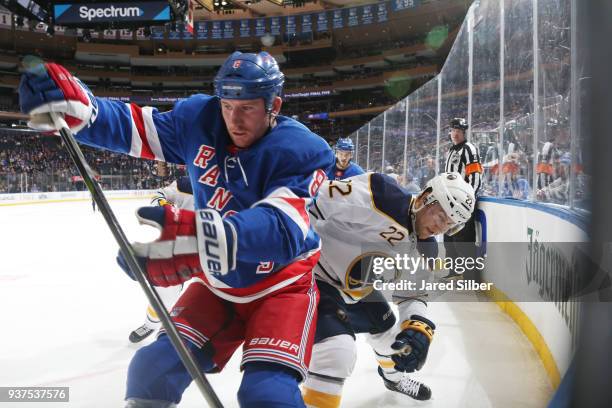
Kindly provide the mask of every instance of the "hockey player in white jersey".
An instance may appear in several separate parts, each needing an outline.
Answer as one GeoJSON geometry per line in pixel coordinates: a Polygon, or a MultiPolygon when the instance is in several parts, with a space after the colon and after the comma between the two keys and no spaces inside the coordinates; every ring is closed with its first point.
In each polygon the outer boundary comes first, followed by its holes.
{"type": "MultiPolygon", "coordinates": [[[[425,362],[435,325],[427,315],[426,293],[398,293],[399,324],[385,297],[372,286],[371,262],[374,257],[393,257],[400,252],[418,258],[422,252],[419,244],[438,234],[457,232],[470,217],[474,209],[475,200],[473,188],[457,173],[443,173],[430,180],[419,195],[411,195],[386,175],[369,173],[338,181],[330,181],[322,187],[315,203],[310,209],[311,223],[321,237],[323,245],[320,259],[315,269],[317,284],[321,294],[313,355],[308,378],[303,389],[304,401],[308,407],[328,408],[340,406],[343,382],[351,375],[356,359],[355,334],[367,333],[369,343],[374,349],[379,365],[378,371],[386,387],[419,400],[431,398],[431,389],[404,374],[419,370],[425,362]],[[367,251],[368,244],[377,246],[374,253],[367,251]]],[[[399,275],[393,274],[392,279],[397,279],[399,275]]]]}
{"type": "MultiPolygon", "coordinates": [[[[193,190],[188,176],[183,176],[168,185],[157,190],[150,204],[161,206],[171,205],[179,209],[194,210],[194,203],[193,190]]],[[[139,327],[131,332],[129,336],[129,341],[133,343],[140,342],[155,332],[161,325],[159,318],[151,306],[149,305],[146,310],[146,315],[144,323],[139,327]]],[[[170,310],[175,303],[179,296],[183,287],[183,283],[175,286],[163,287],[156,286],[155,288],[166,308],[170,310]]]]}

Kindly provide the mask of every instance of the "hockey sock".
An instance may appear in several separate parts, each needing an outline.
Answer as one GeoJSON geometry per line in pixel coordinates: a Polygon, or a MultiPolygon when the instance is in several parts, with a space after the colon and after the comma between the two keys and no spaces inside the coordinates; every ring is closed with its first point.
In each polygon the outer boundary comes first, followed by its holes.
{"type": "Polygon", "coordinates": [[[238,400],[241,407],[256,408],[305,408],[298,385],[298,374],[294,370],[275,363],[254,362],[245,364],[244,373],[241,385],[238,392],[238,400]]]}
{"type": "MultiPolygon", "coordinates": [[[[162,335],[154,342],[138,350],[131,361],[128,370],[126,399],[134,399],[167,401],[176,403],[180,402],[183,393],[192,380],[171,343],[167,335],[162,335]]],[[[211,353],[199,348],[186,340],[185,345],[191,350],[203,372],[211,370],[214,366],[211,353]]]]}
{"type": "MultiPolygon", "coordinates": [[[[172,309],[173,306],[176,302],[181,292],[183,285],[175,285],[177,286],[164,287],[160,287],[156,286],[155,289],[160,297],[164,305],[168,311],[172,309]]],[[[147,320],[146,324],[150,327],[156,328],[147,323],[151,322],[155,324],[159,323],[159,318],[157,314],[150,305],[147,308],[146,314],[147,320]]]]}
{"type": "Polygon", "coordinates": [[[336,408],[340,407],[342,394],[343,383],[333,381],[329,381],[325,379],[320,379],[310,373],[306,383],[303,387],[303,398],[307,407],[312,408],[336,408]]]}
{"type": "Polygon", "coordinates": [[[149,327],[155,328],[159,323],[160,322],[157,314],[150,305],[147,307],[145,324],[149,327]]]}

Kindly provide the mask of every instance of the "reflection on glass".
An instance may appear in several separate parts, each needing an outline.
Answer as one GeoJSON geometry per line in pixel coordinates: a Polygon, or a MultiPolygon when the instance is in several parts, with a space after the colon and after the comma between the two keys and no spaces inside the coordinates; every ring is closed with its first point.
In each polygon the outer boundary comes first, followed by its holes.
{"type": "MultiPolygon", "coordinates": [[[[370,170],[384,170],[384,166],[393,166],[395,172],[401,175],[403,185],[409,177],[412,185],[420,188],[445,165],[444,160],[450,144],[448,133],[450,119],[464,116],[471,124],[471,141],[480,153],[483,170],[481,194],[523,200],[531,200],[580,208],[589,208],[588,176],[582,149],[582,131],[586,125],[579,122],[586,91],[590,84],[578,75],[577,86],[581,91],[578,97],[576,135],[571,135],[571,17],[570,0],[537,0],[538,25],[535,34],[533,0],[504,0],[504,9],[500,10],[501,1],[482,0],[473,4],[473,35],[469,36],[467,20],[463,23],[440,74],[387,111],[384,152],[385,163],[382,163],[382,114],[371,122],[370,170]],[[469,73],[470,47],[473,51],[472,90],[472,117],[468,119],[469,73]],[[537,41],[538,65],[534,68],[534,41],[537,41]],[[437,148],[437,126],[441,127],[441,137],[437,148]],[[441,95],[438,99],[438,81],[441,81],[441,95]],[[534,80],[537,76],[538,89],[534,90],[534,80]],[[468,43],[472,37],[473,47],[468,43]],[[440,108],[438,124],[438,101],[440,108]]],[[[581,50],[575,50],[580,64],[581,50]]],[[[360,151],[360,157],[365,157],[365,152],[360,151]]]]}

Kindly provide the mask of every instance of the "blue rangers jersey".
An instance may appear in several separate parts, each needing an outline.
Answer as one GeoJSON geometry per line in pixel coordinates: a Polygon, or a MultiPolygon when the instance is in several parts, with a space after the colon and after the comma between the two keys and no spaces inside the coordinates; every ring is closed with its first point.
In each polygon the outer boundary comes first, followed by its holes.
{"type": "Polygon", "coordinates": [[[340,180],[366,173],[360,166],[353,162],[350,162],[348,167],[343,170],[338,169],[337,165],[335,163],[330,172],[328,172],[327,176],[329,180],[340,180]]]}
{"type": "Polygon", "coordinates": [[[95,123],[77,133],[76,138],[83,143],[138,157],[186,165],[193,188],[195,209],[212,208],[224,216],[227,235],[232,233],[235,268],[225,275],[213,274],[205,270],[203,281],[216,295],[231,301],[242,303],[251,301],[290,284],[311,271],[319,256],[320,239],[310,226],[307,210],[334,163],[334,154],[325,141],[295,120],[282,116],[277,117],[277,125],[249,148],[241,149],[233,146],[222,117],[219,98],[198,94],[177,103],[171,111],[160,113],[154,108],[96,98],[99,111],[95,123]]]}

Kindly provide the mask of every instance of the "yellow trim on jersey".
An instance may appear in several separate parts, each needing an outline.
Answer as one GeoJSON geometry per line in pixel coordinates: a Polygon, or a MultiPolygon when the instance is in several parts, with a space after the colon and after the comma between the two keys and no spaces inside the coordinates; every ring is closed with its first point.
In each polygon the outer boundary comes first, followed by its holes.
{"type": "Polygon", "coordinates": [[[343,289],[342,291],[352,299],[356,301],[358,301],[364,298],[370,294],[374,289],[372,286],[368,286],[361,289],[343,289]]]}
{"type": "MultiPolygon", "coordinates": [[[[371,173],[368,177],[368,189],[370,193],[370,197],[372,209],[374,209],[376,212],[392,221],[393,224],[398,226],[407,232],[406,236],[410,236],[410,231],[405,227],[400,224],[392,217],[386,213],[376,207],[371,186],[371,178],[374,173],[371,173]]],[[[413,198],[415,197],[411,196],[411,202],[408,208],[411,208],[413,198]]]]}
{"type": "Polygon", "coordinates": [[[303,398],[304,402],[308,407],[321,408],[338,408],[340,405],[341,399],[340,395],[329,394],[306,387],[304,387],[303,392],[303,398]]]}

